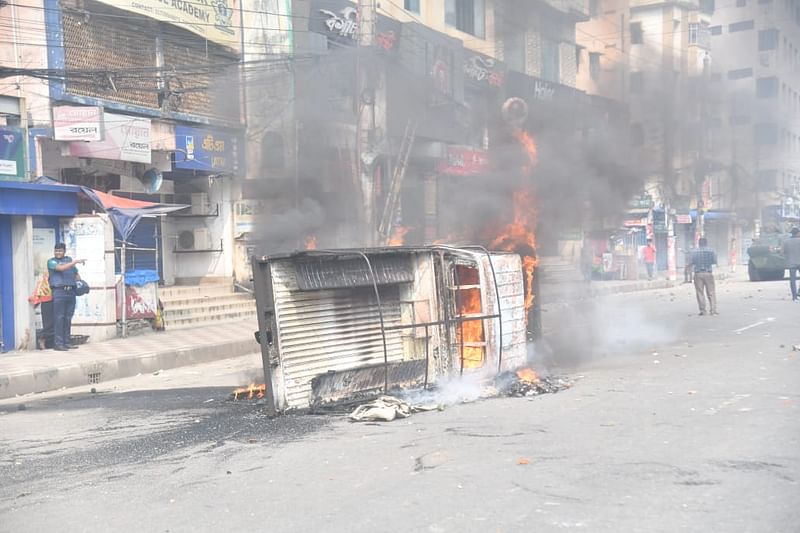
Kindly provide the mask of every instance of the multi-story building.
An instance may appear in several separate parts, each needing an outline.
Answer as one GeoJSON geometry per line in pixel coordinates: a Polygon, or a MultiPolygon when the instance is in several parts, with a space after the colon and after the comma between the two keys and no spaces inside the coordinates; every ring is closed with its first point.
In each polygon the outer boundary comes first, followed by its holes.
{"type": "Polygon", "coordinates": [[[800,75],[800,12],[795,1],[719,0],[710,27],[713,55],[710,78],[710,92],[723,103],[711,121],[712,152],[716,160],[730,177],[737,210],[746,234],[759,234],[762,225],[797,223],[800,218],[800,75]]]}
{"type": "MultiPolygon", "coordinates": [[[[176,216],[141,219],[128,240],[127,273],[147,271],[164,284],[189,283],[208,277],[230,279],[242,265],[234,259],[243,246],[237,239],[253,225],[254,210],[245,204],[241,177],[259,178],[285,159],[283,150],[293,143],[282,140],[292,115],[272,113],[268,102],[284,107],[292,87],[285,74],[292,52],[289,3],[265,0],[166,3],[150,0],[132,3],[115,0],[26,0],[0,4],[4,39],[0,44],[0,246],[1,349],[33,345],[33,319],[27,298],[41,269],[41,255],[51,252],[54,242],[67,238],[67,226],[75,215],[90,214],[96,208],[76,196],[81,185],[118,197],[191,205],[176,216]],[[252,113],[248,138],[257,138],[256,153],[266,146],[270,161],[256,160],[246,173],[242,161],[248,147],[243,142],[245,114],[252,113]],[[270,72],[281,72],[279,96],[268,90],[270,72]],[[243,81],[252,82],[247,102],[241,97],[243,81]],[[63,185],[30,183],[43,175],[63,185]]],[[[117,250],[110,264],[112,282],[92,294],[76,316],[76,323],[91,322],[108,331],[94,330],[93,339],[114,333],[113,287],[113,275],[120,272],[120,235],[111,235],[107,248],[117,250]],[[110,311],[100,313],[92,299],[110,294],[110,311]]]]}
{"type": "Polygon", "coordinates": [[[729,211],[731,197],[720,194],[728,185],[718,180],[713,188],[717,195],[712,204],[709,194],[714,167],[709,160],[707,133],[708,119],[715,104],[712,95],[707,92],[709,67],[712,62],[710,32],[710,18],[714,8],[713,2],[667,2],[644,0],[591,0],[590,7],[591,20],[579,25],[577,34],[580,56],[578,77],[579,87],[593,94],[599,94],[625,103],[630,111],[630,143],[633,147],[632,163],[644,179],[644,188],[624,223],[629,232],[635,233],[634,244],[641,246],[647,238],[654,238],[658,251],[658,267],[673,276],[677,267],[683,266],[684,255],[675,251],[690,248],[700,235],[707,233],[721,251],[728,249],[728,215],[713,213],[706,217],[708,209],[729,211]],[[704,225],[712,220],[721,220],[719,227],[704,225]]]}

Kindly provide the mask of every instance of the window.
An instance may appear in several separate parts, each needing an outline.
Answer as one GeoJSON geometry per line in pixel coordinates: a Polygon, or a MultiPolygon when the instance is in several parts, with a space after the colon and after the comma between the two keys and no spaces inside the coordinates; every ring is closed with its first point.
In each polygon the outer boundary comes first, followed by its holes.
{"type": "Polygon", "coordinates": [[[735,23],[729,25],[729,32],[733,33],[734,32],[750,30],[754,29],[754,22],[755,21],[751,20],[744,21],[735,23]]]}
{"type": "Polygon", "coordinates": [[[597,17],[600,13],[600,0],[589,0],[589,13],[590,17],[597,17]]]}
{"type": "Polygon", "coordinates": [[[746,5],[746,0],[736,0],[736,6],[739,7],[745,7],[746,5]]]}
{"type": "Polygon", "coordinates": [[[689,23],[688,44],[698,44],[699,38],[699,23],[689,23]]]}
{"type": "Polygon", "coordinates": [[[643,92],[643,72],[631,72],[630,77],[630,92],[634,94],[639,94],[643,92]]]}
{"type": "Polygon", "coordinates": [[[485,17],[484,0],[445,0],[445,23],[461,31],[480,37],[484,37],[484,19],[485,17]]]}
{"type": "Polygon", "coordinates": [[[642,26],[641,22],[635,22],[630,24],[630,36],[631,44],[643,44],[643,33],[642,26]]]}
{"type": "Polygon", "coordinates": [[[541,77],[548,81],[560,83],[559,43],[546,38],[542,38],[541,77]]]}
{"type": "Polygon", "coordinates": [[[758,98],[777,98],[779,85],[777,77],[771,77],[767,78],[758,78],[756,82],[756,93],[758,98]]]}
{"type": "Polygon", "coordinates": [[[727,76],[729,80],[734,80],[748,78],[753,76],[753,68],[744,68],[740,69],[728,71],[727,76]]]}
{"type": "Polygon", "coordinates": [[[699,5],[701,12],[707,14],[713,14],[715,9],[715,0],[700,0],[699,5]]]}
{"type": "Polygon", "coordinates": [[[598,80],[600,76],[600,53],[594,52],[590,52],[589,57],[589,61],[590,77],[594,80],[598,80]]]}
{"type": "Polygon", "coordinates": [[[713,26],[710,28],[710,32],[712,36],[721,35],[722,33],[722,26],[718,25],[717,26],[713,26]]]}
{"type": "Polygon", "coordinates": [[[767,30],[762,30],[758,32],[758,50],[761,51],[775,50],[778,48],[779,38],[778,29],[769,29],[767,30]]]}
{"type": "Polygon", "coordinates": [[[508,25],[505,37],[504,48],[504,61],[507,65],[509,69],[524,73],[526,70],[526,34],[524,29],[516,25],[512,26],[508,25]]]}
{"type": "Polygon", "coordinates": [[[404,0],[404,9],[417,13],[420,13],[420,1],[418,0],[404,0]]]}

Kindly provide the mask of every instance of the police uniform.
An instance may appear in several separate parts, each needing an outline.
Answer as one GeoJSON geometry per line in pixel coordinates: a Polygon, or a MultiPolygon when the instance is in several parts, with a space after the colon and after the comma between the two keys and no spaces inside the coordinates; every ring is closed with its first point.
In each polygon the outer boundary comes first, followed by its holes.
{"type": "Polygon", "coordinates": [[[61,271],[55,270],[58,265],[72,262],[72,257],[65,256],[60,259],[53,257],[48,260],[49,281],[52,291],[53,297],[54,343],[55,349],[64,349],[70,347],[71,323],[75,308],[76,296],[75,292],[77,281],[78,269],[74,267],[61,271]]]}

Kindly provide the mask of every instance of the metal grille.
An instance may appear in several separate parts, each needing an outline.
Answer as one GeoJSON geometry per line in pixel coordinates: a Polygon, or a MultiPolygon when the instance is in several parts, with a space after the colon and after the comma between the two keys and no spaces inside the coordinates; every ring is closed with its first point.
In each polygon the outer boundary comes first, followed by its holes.
{"type": "Polygon", "coordinates": [[[69,93],[99,98],[156,109],[213,117],[236,119],[239,115],[239,73],[237,65],[227,67],[215,66],[210,68],[201,65],[235,63],[238,56],[232,52],[180,28],[92,2],[86,2],[86,12],[79,8],[73,0],[65,0],[63,16],[65,55],[65,68],[72,70],[120,71],[111,77],[102,73],[90,78],[72,76],[67,79],[66,88],[69,93]],[[163,58],[163,71],[157,70],[159,50],[163,58]],[[170,71],[170,67],[181,67],[182,72],[170,71]],[[189,73],[186,66],[198,66],[189,73]],[[131,69],[146,69],[132,72],[131,69]]]}
{"type": "MultiPolygon", "coordinates": [[[[228,117],[239,117],[239,76],[237,67],[228,67],[205,71],[197,71],[189,75],[177,74],[169,74],[168,87],[176,96],[170,100],[170,110],[207,116],[228,117]]],[[[164,61],[166,65],[196,65],[205,63],[218,64],[232,62],[232,57],[228,54],[223,53],[222,48],[206,42],[201,50],[197,45],[180,45],[175,38],[164,42],[164,61]]]]}
{"type": "MultiPolygon", "coordinates": [[[[119,70],[156,66],[156,49],[152,29],[147,29],[143,24],[135,25],[116,18],[105,17],[101,14],[85,15],[65,9],[63,17],[66,68],[86,70],[96,69],[119,70]]],[[[100,75],[92,79],[67,78],[66,91],[75,94],[100,98],[154,108],[158,107],[157,83],[154,73],[142,73],[135,75],[127,74],[123,77],[110,78],[100,75]]]]}

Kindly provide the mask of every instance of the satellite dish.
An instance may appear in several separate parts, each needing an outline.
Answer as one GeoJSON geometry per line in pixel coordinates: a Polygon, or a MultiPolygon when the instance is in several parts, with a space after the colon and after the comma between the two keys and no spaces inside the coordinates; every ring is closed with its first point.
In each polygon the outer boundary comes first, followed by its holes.
{"type": "Polygon", "coordinates": [[[152,194],[156,193],[160,188],[163,182],[163,174],[156,168],[149,168],[143,175],[141,179],[145,190],[147,193],[152,194]]]}

